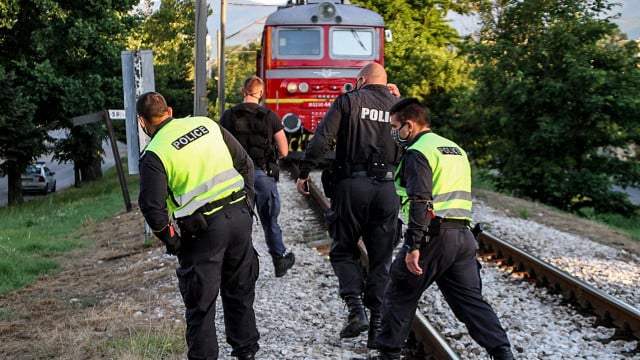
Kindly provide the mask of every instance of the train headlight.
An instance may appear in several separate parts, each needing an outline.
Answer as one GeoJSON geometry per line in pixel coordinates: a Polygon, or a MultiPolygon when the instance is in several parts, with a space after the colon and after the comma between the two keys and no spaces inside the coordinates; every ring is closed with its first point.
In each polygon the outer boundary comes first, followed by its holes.
{"type": "Polygon", "coordinates": [[[298,85],[295,83],[288,83],[287,86],[287,91],[290,93],[295,93],[298,89],[298,85]]]}
{"type": "Polygon", "coordinates": [[[303,82],[298,85],[298,89],[301,93],[305,93],[308,92],[309,88],[309,85],[305,82],[303,82]]]}
{"type": "Polygon", "coordinates": [[[345,83],[343,87],[343,92],[349,92],[354,90],[354,85],[351,83],[345,83]]]}
{"type": "Polygon", "coordinates": [[[322,20],[330,20],[334,18],[336,14],[336,9],[334,4],[329,2],[323,2],[319,4],[318,8],[318,12],[322,20]]]}
{"type": "Polygon", "coordinates": [[[300,118],[296,115],[292,113],[288,113],[282,118],[282,122],[285,132],[292,134],[298,132],[302,126],[300,118]]]}

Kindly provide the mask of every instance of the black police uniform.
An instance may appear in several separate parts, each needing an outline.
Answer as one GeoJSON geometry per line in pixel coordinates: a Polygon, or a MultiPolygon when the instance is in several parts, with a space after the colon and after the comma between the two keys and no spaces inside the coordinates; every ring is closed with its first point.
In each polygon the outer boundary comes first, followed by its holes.
{"type": "MultiPolygon", "coordinates": [[[[477,243],[466,221],[438,217],[431,219],[426,201],[416,201],[411,203],[410,219],[405,237],[405,245],[397,254],[391,268],[391,279],[385,295],[383,307],[382,330],[376,340],[384,353],[395,354],[398,360],[400,351],[410,331],[412,321],[420,298],[425,290],[435,282],[457,318],[465,323],[471,337],[488,351],[496,359],[512,359],[509,339],[495,312],[481,294],[482,285],[479,271],[481,266],[476,257],[477,243]],[[405,258],[406,252],[412,250],[413,246],[420,249],[420,257],[419,261],[423,274],[419,276],[412,273],[407,269],[405,258]],[[430,228],[438,228],[437,235],[431,233],[430,228]],[[422,239],[429,239],[427,243],[422,239]]],[[[417,151],[406,151],[399,175],[410,199],[427,200],[432,198],[433,180],[433,169],[424,155],[417,151]]],[[[415,141],[431,131],[427,131],[417,135],[415,141]]]]}
{"type": "MultiPolygon", "coordinates": [[[[237,356],[253,354],[259,350],[259,335],[256,325],[253,307],[255,292],[255,285],[259,272],[259,263],[257,253],[252,244],[251,235],[253,220],[247,202],[241,201],[226,206],[210,215],[206,215],[207,229],[196,234],[188,234],[181,228],[182,244],[179,256],[180,266],[177,270],[179,283],[186,308],[185,315],[187,326],[185,337],[189,346],[188,359],[216,359],[219,353],[215,324],[215,304],[219,290],[223,301],[225,328],[226,337],[233,350],[232,355],[237,356]],[[184,298],[185,293],[197,294],[194,299],[184,298]]],[[[151,229],[160,229],[166,226],[168,210],[166,204],[168,185],[167,174],[161,161],[154,152],[145,152],[140,161],[140,183],[139,205],[151,229]]],[[[221,128],[224,140],[232,156],[234,167],[244,178],[247,197],[252,199],[254,170],[252,162],[243,148],[232,135],[221,128]]],[[[161,125],[168,123],[170,119],[161,125]]]]}
{"type": "Polygon", "coordinates": [[[330,252],[330,260],[339,282],[339,294],[343,299],[350,296],[363,296],[363,303],[367,308],[376,310],[380,308],[385,288],[389,279],[389,268],[394,247],[398,239],[398,226],[399,198],[394,191],[393,174],[401,152],[390,135],[389,109],[399,99],[391,95],[386,85],[365,85],[361,89],[342,95],[336,99],[319,125],[305,152],[299,178],[307,178],[309,172],[322,158],[336,139],[336,158],[332,165],[336,193],[332,196],[331,209],[335,215],[329,217],[329,231],[333,241],[330,252]],[[369,265],[366,282],[362,270],[357,242],[361,236],[367,250],[369,265]]]}

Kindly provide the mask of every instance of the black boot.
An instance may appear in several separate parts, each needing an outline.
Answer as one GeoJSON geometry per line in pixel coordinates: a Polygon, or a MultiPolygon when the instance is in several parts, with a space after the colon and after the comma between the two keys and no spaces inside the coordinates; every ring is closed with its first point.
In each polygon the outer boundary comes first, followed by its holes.
{"type": "Polygon", "coordinates": [[[368,330],[369,326],[364,306],[360,297],[361,296],[346,296],[344,299],[349,310],[347,321],[340,333],[340,338],[350,338],[357,337],[362,332],[368,330]]]}
{"type": "Polygon", "coordinates": [[[376,309],[376,310],[372,309],[370,312],[369,327],[367,346],[370,349],[378,349],[378,346],[375,340],[376,336],[381,332],[381,315],[380,311],[376,309]]]}
{"type": "Polygon", "coordinates": [[[251,354],[247,354],[238,356],[238,360],[254,360],[255,358],[255,354],[253,353],[251,354]]]}
{"type": "Polygon", "coordinates": [[[295,256],[291,251],[282,256],[272,256],[275,272],[275,276],[279,278],[284,276],[287,272],[295,263],[295,256]]]}
{"type": "Polygon", "coordinates": [[[489,354],[493,360],[515,360],[515,358],[513,354],[509,345],[505,345],[492,349],[490,352],[489,350],[489,354]]]}

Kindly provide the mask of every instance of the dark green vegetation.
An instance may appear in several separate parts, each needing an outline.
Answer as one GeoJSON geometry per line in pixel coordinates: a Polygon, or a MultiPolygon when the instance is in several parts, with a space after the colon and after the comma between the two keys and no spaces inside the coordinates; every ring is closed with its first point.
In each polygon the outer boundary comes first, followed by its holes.
{"type": "Polygon", "coordinates": [[[3,111],[0,117],[0,158],[4,161],[0,168],[0,173],[9,179],[9,204],[21,203],[20,175],[31,161],[51,147],[57,160],[72,160],[77,170],[77,185],[82,181],[93,181],[100,178],[102,142],[106,134],[100,123],[72,128],[71,118],[109,108],[121,108],[123,96],[120,52],[125,49],[130,30],[136,26],[137,16],[127,14],[139,0],[112,0],[106,1],[4,0],[0,5],[0,84],[0,95],[3,111]],[[52,143],[46,132],[54,129],[70,129],[70,138],[52,143]]]}
{"type": "Polygon", "coordinates": [[[610,213],[600,212],[590,207],[582,207],[579,213],[570,213],[551,207],[560,214],[566,215],[564,224],[554,223],[547,223],[540,218],[531,215],[538,213],[541,202],[537,201],[533,202],[520,198],[516,198],[510,195],[498,192],[495,182],[495,177],[482,170],[472,169],[473,181],[473,190],[474,196],[479,198],[486,202],[491,202],[494,208],[505,210],[513,216],[540,222],[546,225],[562,229],[570,229],[574,226],[581,226],[577,225],[566,226],[569,224],[578,224],[578,216],[586,221],[601,224],[610,229],[608,233],[593,231],[593,233],[585,227],[582,235],[591,239],[602,241],[601,237],[611,242],[611,230],[615,230],[627,236],[640,246],[640,215],[637,211],[628,214],[610,213]],[[498,200],[497,197],[504,198],[504,200],[498,200]]]}
{"type": "Polygon", "coordinates": [[[573,212],[592,207],[599,213],[614,212],[626,215],[633,214],[634,210],[623,194],[610,191],[613,184],[621,187],[637,184],[640,179],[638,156],[633,154],[640,139],[640,72],[638,68],[638,48],[636,43],[622,44],[616,41],[617,27],[601,15],[611,8],[604,2],[528,0],[505,8],[498,22],[492,23],[486,14],[483,41],[473,45],[472,55],[478,64],[491,64],[476,67],[472,76],[477,85],[467,99],[466,107],[475,111],[461,114],[461,122],[470,124],[475,119],[480,121],[472,131],[476,136],[467,148],[478,162],[499,172],[496,182],[499,190],[506,191],[573,212]]]}
{"type": "MultiPolygon", "coordinates": [[[[80,230],[84,227],[101,221],[125,209],[123,197],[116,169],[111,167],[101,180],[85,184],[81,187],[68,189],[26,202],[20,206],[0,207],[0,294],[4,294],[30,283],[38,277],[56,270],[62,257],[75,248],[89,246],[88,240],[80,235],[80,230]]],[[[138,196],[138,176],[127,176],[128,189],[132,197],[138,196]]]]}

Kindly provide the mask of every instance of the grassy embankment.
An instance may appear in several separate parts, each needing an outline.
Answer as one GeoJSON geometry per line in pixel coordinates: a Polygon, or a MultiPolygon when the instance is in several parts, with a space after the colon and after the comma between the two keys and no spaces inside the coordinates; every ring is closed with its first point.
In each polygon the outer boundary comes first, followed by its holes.
{"type": "MultiPolygon", "coordinates": [[[[104,172],[102,180],[94,183],[87,183],[78,188],[72,188],[28,201],[19,206],[0,207],[0,294],[5,294],[32,282],[39,276],[54,272],[59,268],[59,259],[70,250],[91,245],[88,240],[79,236],[81,228],[93,222],[98,222],[125,210],[124,200],[116,169],[112,168],[104,172]]],[[[130,196],[134,202],[139,188],[137,175],[125,175],[130,196]]]]}

